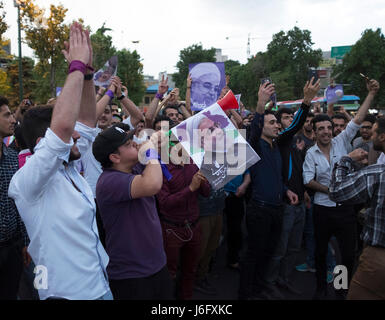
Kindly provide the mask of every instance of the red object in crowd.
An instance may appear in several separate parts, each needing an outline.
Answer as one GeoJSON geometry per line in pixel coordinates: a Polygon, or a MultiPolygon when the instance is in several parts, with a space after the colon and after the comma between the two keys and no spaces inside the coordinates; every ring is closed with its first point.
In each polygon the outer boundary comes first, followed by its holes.
{"type": "Polygon", "coordinates": [[[239,107],[238,102],[233,93],[230,89],[227,94],[220,100],[216,102],[221,106],[221,107],[223,111],[226,111],[232,109],[238,109],[239,107]]]}

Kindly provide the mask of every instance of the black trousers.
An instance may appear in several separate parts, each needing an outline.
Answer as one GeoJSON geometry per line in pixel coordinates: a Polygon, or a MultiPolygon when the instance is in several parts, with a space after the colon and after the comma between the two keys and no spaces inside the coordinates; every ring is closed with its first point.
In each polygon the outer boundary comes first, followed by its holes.
{"type": "Polygon", "coordinates": [[[272,262],[272,258],[274,254],[281,235],[283,214],[283,207],[275,208],[276,207],[258,206],[252,199],[248,204],[246,212],[247,240],[247,249],[241,260],[241,269],[239,295],[239,300],[247,299],[254,295],[268,289],[269,282],[268,281],[271,270],[270,266],[272,262]]]}
{"type": "Polygon", "coordinates": [[[12,244],[4,247],[0,247],[0,300],[17,300],[17,295],[19,287],[20,280],[23,268],[23,260],[22,255],[23,241],[19,240],[12,244]]]}
{"type": "Polygon", "coordinates": [[[109,282],[111,291],[115,300],[172,300],[173,283],[166,265],[160,271],[155,274],[145,278],[135,278],[119,280],[110,280],[109,282]]]}
{"type": "Polygon", "coordinates": [[[239,254],[241,250],[242,246],[243,237],[242,232],[242,222],[245,214],[244,201],[243,197],[240,198],[235,196],[234,193],[230,193],[225,201],[225,210],[224,210],[226,217],[227,241],[227,264],[234,264],[239,262],[239,254]]]}
{"type": "Polygon", "coordinates": [[[326,257],[327,255],[328,245],[330,238],[334,235],[338,242],[341,255],[341,263],[348,269],[348,278],[349,284],[351,279],[355,260],[355,256],[357,223],[354,208],[353,206],[344,205],[336,207],[327,207],[314,204],[313,216],[315,243],[315,261],[317,284],[317,288],[324,289],[327,285],[326,281],[327,275],[326,257]]]}

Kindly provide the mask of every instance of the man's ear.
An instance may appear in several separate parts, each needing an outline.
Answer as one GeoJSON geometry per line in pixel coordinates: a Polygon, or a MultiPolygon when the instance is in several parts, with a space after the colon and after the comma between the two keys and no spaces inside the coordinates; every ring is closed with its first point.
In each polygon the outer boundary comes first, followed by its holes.
{"type": "Polygon", "coordinates": [[[120,158],[119,154],[113,153],[112,152],[109,156],[109,160],[114,164],[116,164],[120,163],[120,158]]]}

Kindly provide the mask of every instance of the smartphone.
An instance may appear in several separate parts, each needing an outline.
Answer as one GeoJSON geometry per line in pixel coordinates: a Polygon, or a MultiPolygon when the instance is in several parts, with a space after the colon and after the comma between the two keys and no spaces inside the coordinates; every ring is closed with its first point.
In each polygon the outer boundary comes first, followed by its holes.
{"type": "MultiPolygon", "coordinates": [[[[273,82],[270,77],[266,77],[266,78],[261,79],[261,83],[262,85],[266,83],[273,83],[273,82]]],[[[273,107],[275,106],[277,102],[277,97],[275,92],[270,98],[273,103],[273,107]]]]}
{"type": "Polygon", "coordinates": [[[314,76],[314,79],[312,85],[313,85],[317,82],[319,78],[317,70],[313,69],[309,69],[308,74],[308,81],[310,81],[314,76]]]}

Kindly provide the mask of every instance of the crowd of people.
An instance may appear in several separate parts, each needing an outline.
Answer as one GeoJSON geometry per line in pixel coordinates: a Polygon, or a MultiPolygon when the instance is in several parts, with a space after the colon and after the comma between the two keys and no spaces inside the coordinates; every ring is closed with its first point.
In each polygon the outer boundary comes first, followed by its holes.
{"type": "MultiPolygon", "coordinates": [[[[173,156],[184,153],[177,140],[169,144],[170,129],[195,115],[191,108],[191,90],[195,80],[188,76],[186,101],[180,101],[178,88],[169,91],[167,78],[162,78],[156,95],[144,115],[129,97],[127,88],[114,76],[108,88],[96,88],[93,81],[92,48],[89,34],[79,23],[73,23],[63,54],[69,66],[68,76],[60,96],[36,107],[29,99],[23,100],[15,112],[11,112],[7,99],[0,96],[0,299],[83,300],[192,300],[194,289],[213,298],[217,292],[210,279],[210,271],[216,251],[224,237],[227,251],[227,266],[239,272],[238,296],[240,300],[267,300],[284,299],[287,292],[299,294],[298,287],[291,281],[294,270],[315,273],[317,284],[313,299],[328,299],[337,259],[331,242],[338,243],[339,263],[347,268],[349,288],[335,288],[336,296],[341,299],[385,299],[385,155],[385,119],[367,114],[381,85],[375,80],[367,81],[368,95],[354,117],[344,110],[335,111],[331,104],[325,113],[311,103],[320,91],[320,82],[310,78],[304,86],[302,104],[296,112],[290,108],[281,108],[276,112],[272,111],[275,85],[268,82],[259,86],[257,112],[246,112],[242,103],[239,110],[227,110],[226,114],[261,159],[241,175],[235,177],[223,188],[215,190],[191,158],[173,156]],[[159,156],[165,148],[171,161],[165,164],[159,156]],[[297,265],[302,245],[306,253],[306,260],[297,265]]],[[[227,84],[218,97],[223,98],[230,89],[227,84]]],[[[209,122],[204,130],[214,132],[209,122]]],[[[212,85],[204,90],[214,92],[212,85]]]]}

